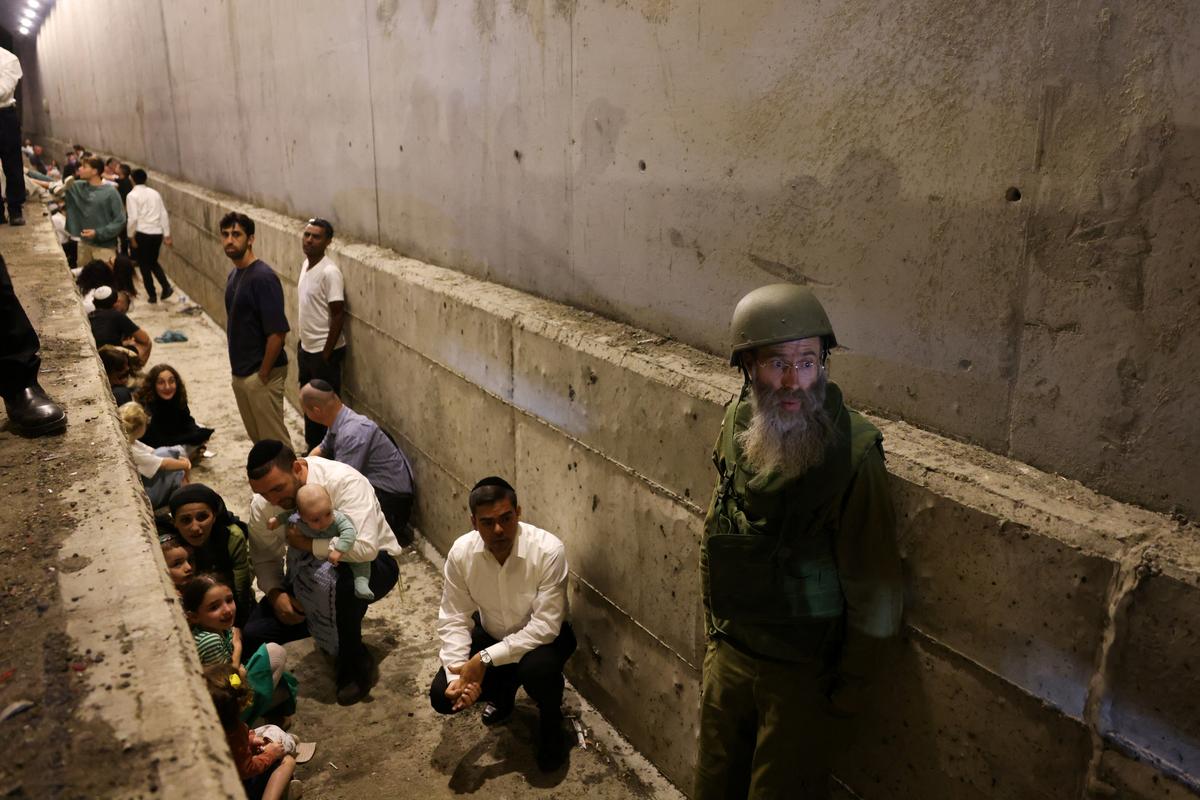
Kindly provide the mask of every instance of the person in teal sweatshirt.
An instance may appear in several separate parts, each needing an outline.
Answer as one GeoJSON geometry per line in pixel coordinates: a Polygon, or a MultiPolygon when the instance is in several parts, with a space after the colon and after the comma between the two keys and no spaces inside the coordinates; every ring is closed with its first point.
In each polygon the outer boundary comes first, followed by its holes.
{"type": "Polygon", "coordinates": [[[77,172],[77,179],[68,186],[65,194],[67,218],[66,229],[69,234],[80,239],[78,256],[84,264],[96,259],[108,262],[115,258],[118,234],[126,225],[126,217],[122,201],[116,187],[103,181],[104,160],[98,157],[88,157],[80,162],[77,172]]]}

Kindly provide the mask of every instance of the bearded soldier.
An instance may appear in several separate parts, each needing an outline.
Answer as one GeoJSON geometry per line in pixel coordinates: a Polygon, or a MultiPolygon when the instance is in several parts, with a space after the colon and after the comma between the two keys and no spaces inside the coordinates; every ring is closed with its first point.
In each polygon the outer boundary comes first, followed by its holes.
{"type": "Polygon", "coordinates": [[[727,408],[714,456],[719,479],[705,522],[700,564],[708,640],[703,669],[700,745],[695,796],[700,799],[828,798],[830,759],[857,707],[867,678],[883,644],[899,630],[902,590],[893,511],[879,430],[844,404],[840,389],[826,378],[826,361],[837,340],[822,305],[808,288],[778,283],[749,292],[736,306],[731,323],[732,362],[746,378],[739,397],[727,408]]]}

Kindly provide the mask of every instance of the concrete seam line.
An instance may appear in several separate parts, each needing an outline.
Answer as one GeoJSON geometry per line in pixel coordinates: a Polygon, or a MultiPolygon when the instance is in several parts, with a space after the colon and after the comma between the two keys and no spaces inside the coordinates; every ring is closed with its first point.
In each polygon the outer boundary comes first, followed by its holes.
{"type": "Polygon", "coordinates": [[[585,586],[611,606],[619,611],[635,626],[641,630],[663,648],[674,656],[681,662],[694,671],[699,671],[699,667],[693,664],[689,660],[630,615],[619,605],[589,582],[573,571],[568,571],[579,583],[585,586]]]}
{"type": "MultiPolygon", "coordinates": [[[[451,375],[474,387],[507,406],[549,429],[554,431],[570,442],[618,468],[627,475],[643,483],[653,492],[673,501],[694,515],[703,518],[707,510],[691,500],[680,495],[658,482],[575,437],[550,423],[533,412],[498,395],[446,365],[419,351],[414,350],[385,332],[367,324],[380,335],[389,339],[400,346],[442,369],[451,375]]],[[[375,411],[372,415],[374,419],[387,419],[369,404],[364,402],[362,407],[375,411]]],[[[431,461],[450,474],[440,462],[430,457],[431,461]]],[[[427,454],[421,447],[413,445],[417,451],[427,454]]]]}
{"type": "Polygon", "coordinates": [[[1051,708],[1071,720],[1084,724],[1084,720],[1078,716],[1070,713],[1048,699],[1036,694],[977,660],[967,655],[922,629],[918,626],[906,621],[904,625],[905,630],[916,635],[923,644],[930,649],[950,657],[955,661],[984,673],[997,681],[1006,685],[1029,699],[1051,708]]]}

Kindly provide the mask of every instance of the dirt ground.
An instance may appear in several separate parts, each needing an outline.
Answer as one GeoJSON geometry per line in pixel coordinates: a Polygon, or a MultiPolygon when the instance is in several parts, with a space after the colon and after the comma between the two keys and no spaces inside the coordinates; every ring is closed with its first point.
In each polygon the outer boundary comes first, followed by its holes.
{"type": "MultiPolygon", "coordinates": [[[[522,694],[512,722],[496,731],[483,728],[475,710],[445,720],[430,709],[426,692],[437,667],[435,624],[442,577],[432,564],[409,550],[400,559],[404,591],[395,591],[371,607],[364,625],[365,640],[380,662],[380,679],[365,702],[349,708],[336,705],[332,666],[310,640],[287,645],[289,665],[300,681],[300,702],[292,731],[302,739],[317,742],[317,757],[297,770],[309,798],[430,798],[479,793],[490,798],[554,797],[572,798],[683,797],[568,686],[566,704],[579,719],[587,748],[574,747],[567,765],[552,775],[539,772],[532,753],[537,711],[522,694]]],[[[185,379],[192,411],[200,424],[217,428],[209,446],[216,455],[199,463],[191,480],[208,484],[221,493],[232,510],[244,518],[251,495],[244,477],[244,459],[249,447],[229,385],[224,331],[180,293],[153,306],[139,299],[129,315],[153,337],[168,329],[184,332],[187,343],[155,344],[150,363],[171,363],[185,379]]],[[[301,419],[290,406],[286,408],[294,442],[303,443],[301,419]]]]}

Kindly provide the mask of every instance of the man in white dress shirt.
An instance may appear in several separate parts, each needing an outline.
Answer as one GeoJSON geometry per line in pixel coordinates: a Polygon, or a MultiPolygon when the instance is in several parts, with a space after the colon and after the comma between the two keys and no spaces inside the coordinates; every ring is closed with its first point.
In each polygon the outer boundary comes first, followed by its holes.
{"type": "MultiPolygon", "coordinates": [[[[395,586],[400,571],[394,557],[402,550],[383,515],[370,482],[350,466],[319,457],[297,458],[291,449],[277,440],[264,439],[253,446],[247,459],[247,476],[255,494],[251,502],[249,520],[249,551],[259,589],[266,595],[242,630],[243,646],[249,653],[265,642],[285,643],[310,635],[303,609],[293,595],[284,573],[285,544],[310,561],[327,559],[332,540],[308,538],[292,526],[270,530],[268,521],[285,510],[295,510],[297,489],[309,483],[324,486],[335,508],[350,518],[358,534],[346,557],[353,561],[371,563],[369,585],[376,602],[395,586]]],[[[336,566],[337,700],[345,706],[360,701],[367,693],[374,678],[374,661],[362,642],[361,626],[369,602],[355,596],[352,575],[346,560],[336,566]]]]}
{"type": "Polygon", "coordinates": [[[567,749],[562,730],[563,666],[576,647],[576,639],[566,618],[566,586],[568,570],[563,543],[553,534],[521,521],[515,489],[500,477],[487,477],[476,484],[468,498],[474,530],[458,538],[446,557],[444,590],[438,618],[441,665],[430,686],[430,702],[438,713],[453,714],[483,699],[482,722],[489,726],[506,721],[512,713],[517,688],[521,686],[537,705],[540,713],[537,761],[542,771],[554,771],[562,765],[567,749]]]}
{"type": "Polygon", "coordinates": [[[140,268],[149,303],[157,302],[154,278],[162,285],[162,299],[166,299],[174,292],[158,260],[162,244],[172,245],[169,217],[160,194],[154,189],[146,185],[148,177],[146,171],[139,168],[132,171],[131,176],[134,186],[125,199],[127,222],[127,235],[133,249],[133,255],[140,268]]]}

